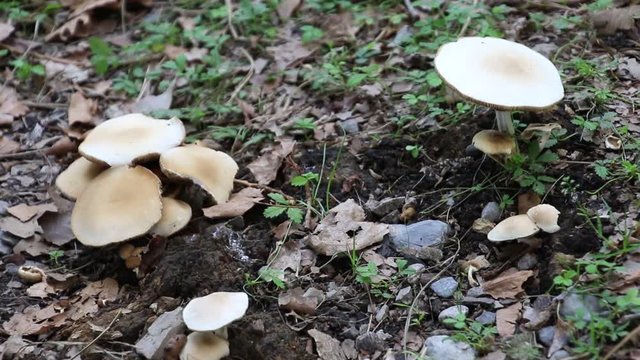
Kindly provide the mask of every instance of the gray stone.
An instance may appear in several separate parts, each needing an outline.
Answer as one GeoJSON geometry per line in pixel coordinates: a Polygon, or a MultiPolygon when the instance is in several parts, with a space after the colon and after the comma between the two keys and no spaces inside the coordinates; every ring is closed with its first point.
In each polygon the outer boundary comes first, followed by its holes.
{"type": "Polygon", "coordinates": [[[403,206],[404,202],[404,197],[397,197],[395,198],[386,198],[379,201],[372,199],[368,200],[364,205],[365,209],[380,217],[382,217],[386,215],[394,210],[398,210],[403,206]]]}
{"type": "Polygon", "coordinates": [[[476,352],[471,346],[465,343],[456,341],[445,335],[439,335],[437,336],[432,336],[427,338],[424,345],[427,348],[425,353],[429,359],[445,360],[472,360],[476,359],[476,352]]]}
{"type": "Polygon", "coordinates": [[[478,285],[478,287],[474,287],[469,289],[467,292],[466,296],[471,297],[478,297],[484,295],[484,291],[481,286],[480,288],[478,285]]]}
{"type": "Polygon", "coordinates": [[[438,246],[447,240],[450,229],[449,225],[439,220],[427,220],[409,225],[395,224],[389,226],[389,238],[401,253],[403,249],[407,249],[413,252],[419,252],[423,247],[438,246]]]}
{"type": "Polygon", "coordinates": [[[550,346],[553,340],[555,334],[556,328],[553,326],[546,326],[537,331],[538,339],[543,345],[550,346]]]}
{"type": "Polygon", "coordinates": [[[7,208],[9,207],[9,203],[5,201],[1,200],[0,201],[0,215],[6,215],[7,213],[7,208]]]}
{"type": "Polygon", "coordinates": [[[582,320],[586,321],[590,321],[593,315],[597,314],[602,311],[602,309],[599,304],[598,298],[592,295],[579,294],[575,293],[570,293],[565,296],[562,304],[560,308],[560,315],[566,320],[572,319],[577,317],[579,313],[582,314],[582,320]]]}
{"type": "Polygon", "coordinates": [[[502,211],[502,210],[497,202],[490,202],[486,204],[482,210],[481,214],[481,218],[488,220],[492,222],[497,223],[500,218],[502,211]]]}
{"type": "Polygon", "coordinates": [[[445,277],[436,281],[430,285],[431,290],[435,292],[438,296],[444,298],[448,298],[452,297],[458,286],[458,282],[452,277],[445,277]]]}
{"type": "Polygon", "coordinates": [[[341,121],[340,124],[341,126],[347,134],[355,134],[359,132],[359,125],[357,120],[352,118],[344,121],[341,121]]]}
{"type": "Polygon", "coordinates": [[[518,260],[517,267],[520,270],[528,270],[533,268],[537,265],[538,261],[537,256],[533,253],[527,253],[518,260]]]}
{"type": "Polygon", "coordinates": [[[395,299],[397,303],[398,302],[403,303],[408,303],[413,299],[412,288],[413,287],[409,286],[399,290],[397,295],[395,299]]]}
{"type": "Polygon", "coordinates": [[[457,305],[446,308],[445,310],[441,311],[439,315],[438,316],[438,321],[442,324],[444,320],[448,318],[454,318],[460,313],[468,314],[469,310],[468,306],[462,305],[457,305]]]}
{"type": "Polygon", "coordinates": [[[159,316],[148,329],[146,334],[135,344],[136,352],[148,359],[161,359],[168,341],[175,335],[185,330],[182,318],[182,306],[172,311],[166,312],[159,316]]]}
{"type": "Polygon", "coordinates": [[[496,312],[484,311],[474,319],[476,321],[482,324],[489,325],[494,324],[496,321],[496,312]]]}
{"type": "Polygon", "coordinates": [[[563,350],[559,350],[555,352],[554,352],[550,358],[548,359],[551,360],[560,360],[570,358],[571,356],[567,351],[563,350]]]}

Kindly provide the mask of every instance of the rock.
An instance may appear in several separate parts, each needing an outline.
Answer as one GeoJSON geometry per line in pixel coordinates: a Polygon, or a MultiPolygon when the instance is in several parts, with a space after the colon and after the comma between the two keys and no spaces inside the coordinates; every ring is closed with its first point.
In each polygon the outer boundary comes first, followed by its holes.
{"type": "Polygon", "coordinates": [[[517,267],[520,270],[529,270],[533,268],[537,265],[538,261],[537,256],[533,253],[527,253],[518,260],[517,267]]]}
{"type": "Polygon", "coordinates": [[[370,354],[372,354],[377,351],[381,351],[387,348],[386,340],[392,339],[390,335],[385,333],[381,330],[377,332],[367,332],[358,336],[356,339],[356,349],[360,351],[364,351],[370,354]]]}
{"type": "Polygon", "coordinates": [[[454,306],[451,306],[440,312],[438,316],[438,321],[442,324],[444,320],[448,318],[454,318],[460,313],[468,314],[469,310],[468,306],[462,305],[458,305],[454,306]]]}
{"type": "Polygon", "coordinates": [[[484,155],[481,151],[476,148],[471,144],[469,144],[465,149],[464,153],[465,153],[466,156],[471,156],[469,157],[477,158],[483,155],[484,155]]]}
{"type": "Polygon", "coordinates": [[[428,358],[442,360],[473,360],[476,358],[476,354],[475,350],[465,343],[455,341],[447,335],[439,335],[437,336],[432,336],[426,339],[424,346],[426,347],[426,354],[428,358]]]}
{"type": "Polygon", "coordinates": [[[486,325],[495,324],[496,320],[496,312],[484,311],[482,313],[475,318],[475,321],[486,325]]]}
{"type": "Polygon", "coordinates": [[[481,218],[488,220],[495,223],[499,221],[502,211],[502,210],[497,202],[490,202],[486,204],[482,210],[481,214],[481,218]]]}
{"type": "Polygon", "coordinates": [[[550,346],[553,340],[555,333],[556,330],[554,326],[547,326],[542,328],[537,332],[538,338],[539,341],[546,346],[550,346]]]}
{"type": "Polygon", "coordinates": [[[478,297],[484,295],[484,290],[481,288],[483,287],[477,286],[479,287],[474,287],[469,289],[467,292],[466,296],[469,297],[478,297]]]}
{"type": "Polygon", "coordinates": [[[344,130],[347,134],[355,134],[359,132],[359,125],[357,120],[353,118],[343,121],[340,122],[340,125],[344,130]]]}
{"type": "Polygon", "coordinates": [[[554,352],[550,358],[548,359],[551,360],[558,360],[567,359],[571,357],[571,356],[567,351],[563,350],[559,350],[555,352],[554,352]]]}
{"type": "Polygon", "coordinates": [[[9,203],[5,201],[1,200],[0,201],[0,215],[6,215],[7,213],[7,208],[9,207],[9,203]]]}
{"type": "Polygon", "coordinates": [[[396,224],[394,225],[389,225],[389,238],[396,248],[402,253],[406,253],[413,256],[424,248],[439,245],[446,241],[450,230],[449,225],[439,220],[427,220],[409,225],[396,224]]]}
{"type": "Polygon", "coordinates": [[[385,304],[378,309],[376,313],[375,318],[378,323],[381,323],[387,317],[389,309],[389,305],[385,304]]]}
{"type": "Polygon", "coordinates": [[[577,317],[580,312],[582,315],[582,320],[589,322],[592,318],[592,314],[596,314],[602,311],[602,309],[599,304],[598,298],[592,295],[579,294],[575,293],[569,293],[564,298],[564,300],[560,308],[560,315],[566,320],[577,317]]]}
{"type": "Polygon", "coordinates": [[[397,301],[395,302],[405,303],[409,303],[413,299],[412,288],[413,287],[409,286],[399,290],[397,295],[395,299],[397,301]]]}
{"type": "Polygon", "coordinates": [[[184,330],[184,326],[182,318],[182,306],[172,311],[166,312],[159,316],[148,329],[146,334],[135,344],[136,352],[148,359],[161,359],[164,353],[164,349],[170,338],[184,330]]]}
{"type": "Polygon", "coordinates": [[[458,286],[458,282],[452,277],[446,277],[436,281],[430,285],[431,290],[432,290],[440,297],[444,298],[448,298],[452,297],[458,286]]]}
{"type": "Polygon", "coordinates": [[[307,332],[314,340],[316,344],[316,347],[319,358],[329,360],[345,360],[347,359],[341,347],[341,343],[336,339],[325,333],[319,331],[315,329],[312,329],[307,332]]]}
{"type": "Polygon", "coordinates": [[[364,208],[377,216],[382,217],[386,215],[394,210],[398,210],[403,206],[404,202],[404,197],[397,197],[395,198],[386,198],[379,201],[372,199],[370,199],[364,204],[364,208]]]}

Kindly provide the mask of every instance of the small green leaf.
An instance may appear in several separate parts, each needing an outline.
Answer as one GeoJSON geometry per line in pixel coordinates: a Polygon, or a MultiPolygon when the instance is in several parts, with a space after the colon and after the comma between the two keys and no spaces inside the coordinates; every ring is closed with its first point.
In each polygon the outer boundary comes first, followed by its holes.
{"type": "Polygon", "coordinates": [[[301,223],[303,219],[303,212],[301,209],[292,207],[287,209],[287,217],[293,222],[297,224],[301,223]]]}
{"type": "Polygon", "coordinates": [[[88,39],[88,42],[91,50],[94,55],[105,56],[109,56],[113,54],[113,52],[111,48],[108,43],[101,39],[97,37],[92,37],[88,39]]]}
{"type": "Polygon", "coordinates": [[[435,71],[429,71],[426,76],[426,80],[429,86],[436,88],[442,85],[442,80],[439,76],[435,71]]]}
{"type": "Polygon", "coordinates": [[[264,210],[263,215],[267,218],[274,218],[279,216],[284,213],[287,208],[283,207],[273,206],[269,206],[271,207],[268,207],[264,210]]]}
{"type": "Polygon", "coordinates": [[[355,73],[357,74],[353,74],[348,78],[347,82],[347,86],[351,88],[355,87],[359,85],[366,79],[367,75],[368,74],[359,73],[355,73]]]}
{"type": "Polygon", "coordinates": [[[283,195],[278,193],[272,193],[268,194],[268,197],[275,201],[277,203],[283,205],[289,205],[289,203],[283,195]]]}
{"type": "Polygon", "coordinates": [[[537,161],[545,163],[549,163],[552,162],[557,161],[559,158],[557,154],[549,150],[548,150],[543,153],[537,158],[537,161]]]}
{"type": "Polygon", "coordinates": [[[305,176],[299,175],[291,179],[291,182],[290,182],[292,186],[296,186],[300,187],[301,186],[305,186],[309,181],[305,176]]]}

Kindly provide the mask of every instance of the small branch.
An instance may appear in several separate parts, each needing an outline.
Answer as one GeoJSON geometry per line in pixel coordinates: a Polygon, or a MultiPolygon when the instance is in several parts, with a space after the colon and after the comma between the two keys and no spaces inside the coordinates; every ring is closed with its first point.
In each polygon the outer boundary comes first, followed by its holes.
{"type": "Polygon", "coordinates": [[[72,357],[71,356],[70,360],[74,360],[78,357],[90,347],[98,341],[113,325],[122,313],[122,309],[118,310],[118,311],[113,319],[105,329],[95,338],[85,346],[76,354],[72,357]]]}
{"type": "Polygon", "coordinates": [[[234,39],[238,39],[238,35],[233,25],[233,7],[231,1],[232,0],[225,0],[225,2],[227,9],[227,16],[228,26],[231,34],[234,39]]]}
{"type": "Polygon", "coordinates": [[[240,50],[250,63],[250,68],[249,70],[243,79],[236,87],[227,102],[227,105],[231,103],[246,84],[250,80],[253,75],[255,71],[255,64],[253,59],[249,53],[243,48],[240,48],[240,50]]]}
{"type": "Polygon", "coordinates": [[[242,186],[260,189],[261,190],[266,190],[266,191],[278,193],[282,195],[288,200],[296,200],[295,198],[291,196],[286,194],[280,190],[265,185],[254,183],[244,180],[238,179],[234,179],[234,183],[242,186]]]}
{"type": "Polygon", "coordinates": [[[24,100],[20,102],[28,107],[33,108],[40,108],[50,110],[54,110],[62,108],[66,108],[69,106],[65,104],[51,103],[35,102],[27,100],[24,100]]]}
{"type": "Polygon", "coordinates": [[[37,150],[30,150],[14,153],[4,154],[0,154],[0,161],[5,160],[19,160],[32,157],[33,156],[44,154],[44,150],[43,149],[39,149],[37,150]]]}

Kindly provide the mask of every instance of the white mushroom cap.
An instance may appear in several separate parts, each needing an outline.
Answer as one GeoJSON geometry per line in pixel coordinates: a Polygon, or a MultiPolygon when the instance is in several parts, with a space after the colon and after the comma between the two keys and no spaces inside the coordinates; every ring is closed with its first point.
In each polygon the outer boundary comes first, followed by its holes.
{"type": "Polygon", "coordinates": [[[553,206],[548,204],[541,204],[530,208],[527,212],[527,216],[543,231],[549,233],[553,233],[559,231],[560,227],[557,223],[560,212],[553,206]]]}
{"type": "Polygon", "coordinates": [[[79,147],[79,151],[83,156],[92,161],[107,164],[111,166],[127,165],[156,158],[163,152],[181,144],[185,136],[185,128],[181,121],[175,117],[169,120],[160,120],[136,113],[122,116],[105,121],[92,130],[79,147]]]}
{"type": "Polygon", "coordinates": [[[208,148],[195,145],[191,145],[173,148],[161,154],[160,159],[160,165],[162,170],[168,177],[182,179],[190,180],[210,194],[217,203],[223,203],[227,201],[233,188],[234,179],[238,169],[236,162],[228,155],[222,152],[208,148]]]}
{"type": "Polygon", "coordinates": [[[488,233],[487,238],[491,241],[497,242],[527,237],[536,234],[540,230],[536,224],[525,214],[510,217],[500,222],[488,233]]]}
{"type": "Polygon", "coordinates": [[[228,341],[210,332],[193,332],[187,337],[187,341],[180,354],[180,360],[219,360],[230,354],[228,341]]]}
{"type": "Polygon", "coordinates": [[[483,130],[474,135],[472,142],[473,146],[477,149],[488,155],[510,155],[515,150],[516,144],[512,136],[496,130],[483,130]]]}
{"type": "Polygon", "coordinates": [[[153,226],[153,228],[148,232],[153,235],[157,235],[167,237],[177,232],[186,226],[190,220],[192,215],[192,210],[188,203],[168,197],[162,197],[162,216],[159,222],[153,226]]]}
{"type": "Polygon", "coordinates": [[[83,192],[87,185],[105,169],[105,165],[98,164],[90,161],[83,157],[80,157],[70,164],[67,169],[60,173],[56,179],[55,182],[56,187],[60,190],[60,192],[69,198],[75,200],[83,192]]]}
{"type": "Polygon", "coordinates": [[[248,297],[246,293],[242,292],[216,292],[203,297],[192,299],[185,307],[183,311],[183,318],[184,322],[189,329],[196,331],[211,331],[219,329],[240,318],[244,315],[248,307],[248,297]]]}
{"type": "Polygon", "coordinates": [[[560,101],[564,96],[564,90],[558,71],[551,61],[539,53],[521,44],[498,38],[484,37],[462,37],[455,42],[447,43],[440,47],[434,61],[436,70],[447,84],[470,101],[504,111],[513,110],[543,110],[560,101]]]}
{"type": "Polygon", "coordinates": [[[123,166],[108,169],[95,178],[78,198],[71,215],[71,227],[74,234],[81,243],[90,246],[100,246],[123,241],[145,234],[160,220],[162,214],[161,189],[160,180],[149,170],[141,166],[131,167],[123,166]]]}

